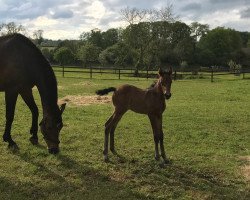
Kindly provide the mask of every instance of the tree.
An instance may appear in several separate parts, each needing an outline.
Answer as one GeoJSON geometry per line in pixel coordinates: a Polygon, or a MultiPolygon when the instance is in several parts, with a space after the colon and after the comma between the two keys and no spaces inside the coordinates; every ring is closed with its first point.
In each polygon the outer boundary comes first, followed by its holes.
{"type": "Polygon", "coordinates": [[[105,49],[108,47],[112,46],[117,43],[118,43],[119,39],[119,34],[118,29],[117,29],[111,28],[113,29],[108,29],[106,32],[102,32],[102,48],[105,49]]]}
{"type": "Polygon", "coordinates": [[[42,43],[44,39],[43,38],[43,33],[44,31],[39,29],[39,30],[34,31],[33,34],[35,44],[40,45],[42,44],[40,43],[42,43]]]}
{"type": "Polygon", "coordinates": [[[198,42],[200,38],[204,36],[208,33],[209,29],[209,25],[207,24],[201,24],[197,22],[192,22],[190,26],[192,36],[193,36],[196,42],[198,42]]]}
{"type": "Polygon", "coordinates": [[[137,75],[139,69],[145,68],[145,64],[144,60],[147,48],[151,42],[152,36],[150,33],[151,27],[150,28],[151,24],[148,22],[141,22],[141,23],[129,25],[124,31],[123,34],[123,38],[126,44],[127,44],[136,51],[138,56],[137,56],[135,68],[135,75],[137,75]]]}
{"type": "Polygon", "coordinates": [[[17,33],[25,32],[25,30],[24,26],[20,25],[18,25],[14,22],[10,22],[6,24],[2,24],[1,27],[2,25],[2,35],[8,35],[12,34],[17,33]]]}
{"type": "Polygon", "coordinates": [[[89,64],[97,63],[98,61],[98,57],[101,50],[100,47],[99,47],[92,43],[88,42],[85,45],[81,46],[79,50],[78,51],[78,56],[80,60],[82,60],[84,67],[87,67],[88,63],[89,64]]]}
{"type": "Polygon", "coordinates": [[[54,54],[53,50],[51,50],[48,48],[42,48],[41,51],[44,56],[49,62],[53,62],[54,60],[54,54]]]}
{"type": "Polygon", "coordinates": [[[125,67],[126,65],[130,65],[130,67],[133,63],[134,52],[133,52],[129,46],[122,42],[119,42],[113,45],[114,46],[109,47],[101,52],[99,55],[99,61],[103,66],[106,65],[112,65],[125,67]]]}
{"type": "Polygon", "coordinates": [[[242,43],[241,38],[238,32],[232,29],[227,29],[220,27],[219,27],[209,31],[206,35],[202,37],[197,45],[198,49],[198,51],[204,52],[208,51],[212,53],[215,56],[213,61],[215,65],[227,65],[228,61],[233,57],[234,53],[240,50],[242,46],[242,43]]]}
{"type": "Polygon", "coordinates": [[[57,49],[54,55],[54,59],[61,65],[71,64],[74,60],[74,56],[72,52],[69,48],[65,47],[60,47],[62,48],[57,49]]]}

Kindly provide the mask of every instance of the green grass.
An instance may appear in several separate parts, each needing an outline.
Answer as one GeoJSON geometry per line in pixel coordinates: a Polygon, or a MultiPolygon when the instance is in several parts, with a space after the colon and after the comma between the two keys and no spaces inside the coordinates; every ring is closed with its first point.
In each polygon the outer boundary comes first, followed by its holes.
{"type": "MultiPolygon", "coordinates": [[[[104,123],[112,113],[113,109],[111,104],[85,106],[80,107],[68,106],[63,114],[64,127],[61,133],[61,151],[59,155],[55,156],[47,154],[46,146],[39,131],[40,144],[37,148],[29,143],[29,129],[31,122],[31,114],[19,96],[17,105],[15,119],[12,132],[13,139],[17,142],[20,148],[19,152],[13,152],[7,149],[7,144],[3,143],[0,147],[0,199],[59,199],[182,199],[249,199],[249,184],[242,174],[242,167],[248,163],[239,157],[244,156],[249,156],[250,142],[250,91],[250,82],[236,77],[227,79],[217,78],[214,83],[210,83],[209,79],[174,81],[172,87],[173,96],[167,103],[167,108],[163,117],[163,125],[165,136],[165,145],[166,151],[173,163],[163,168],[154,159],[154,146],[152,133],[149,121],[146,116],[129,112],[123,117],[116,130],[116,146],[118,153],[123,156],[119,158],[110,153],[110,163],[104,163],[102,154],[104,134],[104,123]]],[[[145,88],[151,84],[152,80],[141,79],[103,80],[98,79],[62,78],[60,73],[58,77],[59,93],[60,98],[69,95],[93,95],[95,90],[109,86],[116,86],[126,83],[145,88]]],[[[5,115],[4,94],[0,92],[0,131],[4,132],[5,115]]],[[[33,90],[40,110],[40,120],[42,115],[40,100],[37,90],[33,90]]]]}

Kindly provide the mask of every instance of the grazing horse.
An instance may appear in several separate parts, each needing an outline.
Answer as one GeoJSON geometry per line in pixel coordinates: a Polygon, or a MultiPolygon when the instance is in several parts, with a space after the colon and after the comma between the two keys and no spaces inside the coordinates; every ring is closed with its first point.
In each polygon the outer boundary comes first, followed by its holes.
{"type": "Polygon", "coordinates": [[[31,136],[30,140],[32,144],[38,144],[38,139],[37,133],[38,129],[38,109],[32,93],[32,88],[36,86],[40,94],[43,111],[43,118],[40,124],[41,131],[47,144],[50,153],[55,154],[59,152],[59,133],[63,126],[62,120],[61,116],[65,108],[65,104],[59,108],[57,104],[58,99],[57,86],[57,82],[53,71],[50,65],[41,52],[28,38],[20,34],[9,35],[0,37],[0,91],[5,91],[6,117],[6,121],[5,130],[3,136],[3,140],[8,143],[8,147],[19,148],[13,140],[11,136],[11,128],[14,117],[16,101],[19,93],[31,111],[32,115],[32,125],[30,131],[31,136]]]}
{"type": "Polygon", "coordinates": [[[153,131],[155,146],[155,159],[158,160],[160,159],[158,144],[160,144],[161,155],[165,163],[168,163],[169,161],[166,156],[164,148],[163,140],[162,119],[162,115],[166,107],[165,99],[169,99],[171,96],[170,89],[171,91],[172,75],[172,68],[167,72],[160,69],[158,73],[159,77],[157,82],[150,88],[143,90],[134,86],[130,85],[123,85],[118,88],[111,87],[106,89],[96,91],[96,94],[100,95],[104,95],[109,93],[113,91],[112,101],[115,108],[114,112],[105,124],[105,131],[104,150],[103,152],[105,161],[108,161],[108,147],[109,133],[110,135],[110,150],[116,155],[114,144],[114,133],[118,123],[124,114],[129,110],[142,114],[147,114],[150,120],[153,131]]]}

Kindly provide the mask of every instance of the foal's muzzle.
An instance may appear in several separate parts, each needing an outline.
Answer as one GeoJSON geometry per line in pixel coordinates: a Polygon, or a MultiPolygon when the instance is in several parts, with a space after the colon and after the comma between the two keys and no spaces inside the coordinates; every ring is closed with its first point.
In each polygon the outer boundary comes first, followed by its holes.
{"type": "Polygon", "coordinates": [[[170,99],[171,95],[171,93],[167,94],[164,94],[166,100],[167,98],[167,100],[170,99]]]}

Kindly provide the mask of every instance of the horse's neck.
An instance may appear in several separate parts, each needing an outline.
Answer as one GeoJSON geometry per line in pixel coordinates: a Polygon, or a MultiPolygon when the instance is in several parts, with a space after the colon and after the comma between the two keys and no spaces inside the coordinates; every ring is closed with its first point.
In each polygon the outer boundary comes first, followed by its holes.
{"type": "Polygon", "coordinates": [[[57,102],[58,98],[57,89],[57,84],[55,76],[51,68],[49,67],[43,68],[44,71],[40,73],[40,79],[38,80],[36,85],[39,91],[41,98],[42,105],[43,109],[43,114],[46,115],[50,115],[54,113],[58,110],[57,102]]]}

